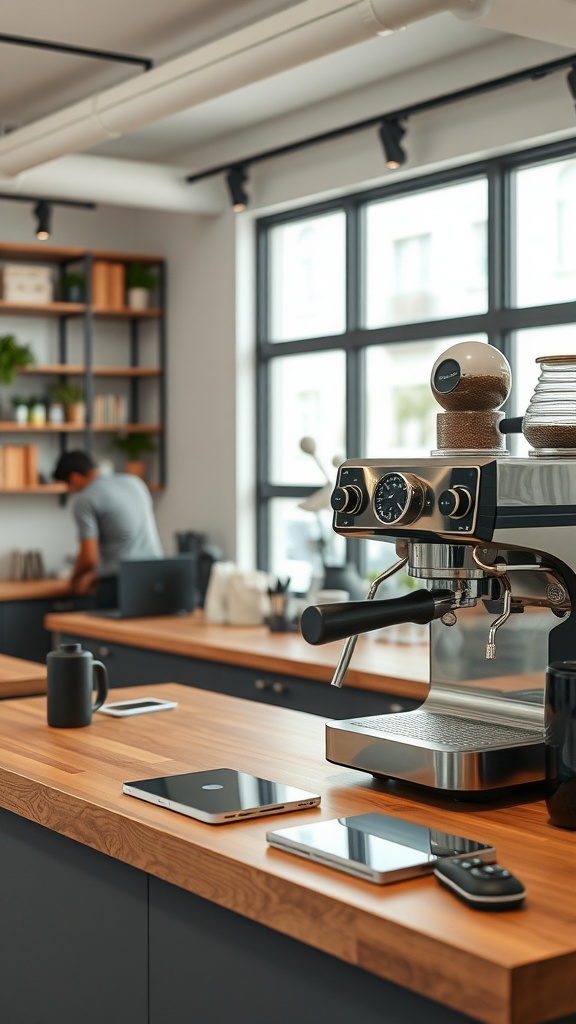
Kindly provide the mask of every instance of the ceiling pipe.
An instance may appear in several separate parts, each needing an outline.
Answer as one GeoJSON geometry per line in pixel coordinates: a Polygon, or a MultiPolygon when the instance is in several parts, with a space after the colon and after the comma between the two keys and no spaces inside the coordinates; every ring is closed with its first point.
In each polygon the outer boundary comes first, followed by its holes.
{"type": "Polygon", "coordinates": [[[258,81],[377,36],[398,30],[411,23],[448,10],[461,17],[478,17],[485,14],[492,0],[354,0],[305,0],[297,5],[205,45],[154,69],[135,79],[94,95],[0,138],[0,173],[10,176],[58,157],[92,147],[258,81]]]}
{"type": "Polygon", "coordinates": [[[220,213],[227,208],[226,194],[220,182],[216,180],[199,183],[199,189],[191,189],[185,182],[186,170],[181,167],[85,154],[69,154],[9,178],[0,178],[0,192],[19,198],[41,195],[55,200],[59,198],[97,202],[110,205],[173,212],[195,213],[209,215],[220,213]]]}

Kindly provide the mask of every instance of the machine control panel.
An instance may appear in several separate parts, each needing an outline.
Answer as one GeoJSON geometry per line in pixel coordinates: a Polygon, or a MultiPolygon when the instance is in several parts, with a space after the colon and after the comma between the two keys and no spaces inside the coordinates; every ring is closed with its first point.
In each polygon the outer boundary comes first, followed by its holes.
{"type": "Polygon", "coordinates": [[[474,532],[475,527],[480,485],[480,466],[467,464],[462,460],[451,461],[443,458],[431,458],[427,460],[408,460],[399,466],[391,461],[370,459],[346,463],[340,468],[337,483],[331,501],[334,512],[334,530],[346,536],[407,536],[412,533],[437,532],[460,535],[474,532]]]}

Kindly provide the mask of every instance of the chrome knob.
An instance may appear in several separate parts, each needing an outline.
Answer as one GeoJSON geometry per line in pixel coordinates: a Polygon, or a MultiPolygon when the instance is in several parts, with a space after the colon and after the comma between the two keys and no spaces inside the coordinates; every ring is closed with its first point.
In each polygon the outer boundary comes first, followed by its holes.
{"type": "Polygon", "coordinates": [[[363,494],[361,488],[357,485],[351,484],[346,486],[336,487],[331,496],[331,507],[336,512],[346,512],[353,515],[361,510],[363,502],[363,494]]]}
{"type": "Polygon", "coordinates": [[[459,519],[465,517],[470,511],[472,507],[472,496],[470,492],[467,488],[460,486],[456,486],[442,492],[438,500],[438,508],[442,515],[452,519],[459,519]]]}

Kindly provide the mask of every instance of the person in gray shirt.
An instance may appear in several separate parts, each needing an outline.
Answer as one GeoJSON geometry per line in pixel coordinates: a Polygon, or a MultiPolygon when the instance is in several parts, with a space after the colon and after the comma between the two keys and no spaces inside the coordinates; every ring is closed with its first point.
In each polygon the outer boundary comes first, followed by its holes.
{"type": "Polygon", "coordinates": [[[131,474],[100,475],[97,464],[89,453],[82,451],[70,451],[60,457],[53,472],[53,479],[67,483],[69,493],[76,494],[73,512],[78,530],[79,546],[71,579],[72,590],[79,594],[97,593],[104,603],[114,605],[116,584],[119,562],[124,559],[162,557],[163,551],[155,520],[150,492],[142,480],[131,474]]]}

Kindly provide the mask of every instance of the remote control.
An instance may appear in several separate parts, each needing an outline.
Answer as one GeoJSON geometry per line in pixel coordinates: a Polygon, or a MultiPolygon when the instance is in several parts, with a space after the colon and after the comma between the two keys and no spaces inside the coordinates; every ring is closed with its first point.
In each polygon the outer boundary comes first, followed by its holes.
{"type": "Polygon", "coordinates": [[[477,856],[465,859],[451,858],[441,858],[434,867],[434,874],[440,884],[468,905],[476,909],[491,910],[505,910],[519,907],[525,898],[526,892],[521,882],[508,871],[497,864],[487,864],[477,856]]]}

